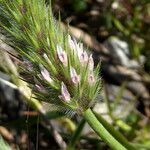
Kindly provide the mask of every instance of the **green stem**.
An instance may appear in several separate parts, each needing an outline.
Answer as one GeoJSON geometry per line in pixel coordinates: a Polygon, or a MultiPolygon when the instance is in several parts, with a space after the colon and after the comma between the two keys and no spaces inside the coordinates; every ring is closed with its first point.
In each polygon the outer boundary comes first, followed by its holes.
{"type": "Polygon", "coordinates": [[[67,150],[73,150],[75,146],[77,140],[78,140],[83,129],[85,124],[85,119],[82,119],[76,130],[72,136],[68,146],[67,150]]]}
{"type": "Polygon", "coordinates": [[[114,129],[114,127],[107,122],[101,115],[95,112],[93,112],[97,118],[100,123],[101,121],[101,123],[108,131],[109,132],[111,133],[113,137],[117,139],[119,143],[120,142],[123,146],[124,144],[124,148],[125,147],[129,150],[135,150],[135,147],[132,146],[120,132],[114,129]]]}
{"type": "Polygon", "coordinates": [[[106,85],[104,83],[104,93],[105,95],[104,100],[106,104],[109,116],[113,119],[112,110],[109,99],[108,95],[109,95],[106,85]]]}
{"type": "Polygon", "coordinates": [[[102,122],[99,122],[94,114],[91,110],[92,109],[87,109],[83,114],[83,115],[85,119],[91,127],[101,138],[103,140],[114,150],[127,150],[124,146],[117,141],[105,128],[101,123],[102,122]]]}

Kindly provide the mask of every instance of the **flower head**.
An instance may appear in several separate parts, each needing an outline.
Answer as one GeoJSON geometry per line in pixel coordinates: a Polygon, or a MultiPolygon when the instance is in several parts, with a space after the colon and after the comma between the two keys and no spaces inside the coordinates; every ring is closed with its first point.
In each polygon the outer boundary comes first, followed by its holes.
{"type": "Polygon", "coordinates": [[[6,11],[8,19],[11,19],[10,26],[7,27],[3,25],[5,31],[12,31],[9,33],[17,42],[13,41],[13,45],[16,50],[18,50],[19,56],[23,57],[28,60],[31,64],[32,69],[28,69],[28,65],[24,65],[24,71],[33,79],[37,79],[37,81],[28,81],[28,83],[33,85],[33,93],[37,99],[53,104],[57,107],[58,111],[62,111],[66,110],[67,112],[79,110],[84,111],[90,107],[90,102],[96,98],[99,88],[100,82],[97,82],[98,77],[99,73],[99,65],[94,71],[94,64],[92,56],[88,56],[87,50],[84,50],[83,44],[77,41],[69,35],[67,36],[61,28],[61,25],[57,22],[53,16],[51,8],[45,5],[45,1],[40,1],[33,3],[24,2],[24,0],[19,0],[19,4],[17,2],[9,0],[4,0],[9,2],[10,6],[8,9],[7,4],[2,2],[2,8],[4,8],[4,15],[6,11]],[[21,5],[28,10],[27,15],[19,11],[21,10],[16,8],[21,5]],[[23,24],[29,24],[28,29],[19,27],[23,24]],[[40,49],[42,50],[42,54],[36,52],[40,49]],[[20,14],[16,17],[14,14],[20,14]],[[27,46],[23,46],[25,42],[27,46]],[[43,13],[37,13],[37,11],[41,12],[43,13]],[[61,104],[62,101],[66,103],[61,104]],[[33,19],[30,19],[32,15],[33,19]],[[18,22],[22,23],[19,25],[18,22]],[[14,25],[18,24],[17,26],[14,25]],[[36,67],[39,66],[39,68],[36,67]]]}

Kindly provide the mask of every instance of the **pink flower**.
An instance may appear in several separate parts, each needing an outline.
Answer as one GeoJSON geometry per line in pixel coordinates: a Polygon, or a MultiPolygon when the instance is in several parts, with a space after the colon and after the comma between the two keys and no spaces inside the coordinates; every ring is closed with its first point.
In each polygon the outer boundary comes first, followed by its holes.
{"type": "Polygon", "coordinates": [[[40,65],[41,74],[43,77],[47,82],[52,83],[53,81],[51,78],[49,73],[48,70],[43,67],[43,65],[40,65]]]}
{"type": "Polygon", "coordinates": [[[75,51],[76,51],[77,45],[77,43],[75,39],[73,41],[70,35],[68,37],[68,41],[70,48],[74,50],[75,51]]]}
{"type": "Polygon", "coordinates": [[[89,70],[92,71],[93,71],[94,67],[94,63],[92,55],[92,53],[89,58],[88,67],[89,65],[89,70]]]}
{"type": "Polygon", "coordinates": [[[71,66],[70,71],[71,80],[74,84],[78,84],[80,81],[80,75],[77,75],[76,70],[72,67],[71,66]]]}
{"type": "Polygon", "coordinates": [[[88,82],[91,86],[95,81],[95,78],[93,74],[90,74],[88,77],[88,82]]]}
{"type": "Polygon", "coordinates": [[[81,65],[82,65],[86,64],[88,60],[88,56],[86,51],[83,52],[82,51],[79,57],[79,61],[80,59],[81,65]]]}
{"type": "Polygon", "coordinates": [[[82,58],[81,54],[85,55],[83,53],[83,44],[81,43],[76,43],[78,42],[74,39],[72,40],[70,35],[69,34],[68,41],[69,45],[72,50],[74,50],[74,54],[76,54],[80,60],[80,56],[81,58],[82,60],[82,58]]]}
{"type": "Polygon", "coordinates": [[[82,43],[78,43],[77,46],[76,50],[77,48],[77,53],[80,60],[80,58],[81,54],[84,53],[83,50],[83,44],[82,43]]]}
{"type": "Polygon", "coordinates": [[[43,86],[38,84],[35,84],[35,86],[36,90],[37,90],[44,93],[46,92],[43,86]]]}
{"type": "Polygon", "coordinates": [[[59,45],[57,45],[57,53],[59,60],[65,65],[63,66],[67,66],[68,62],[67,55],[65,51],[63,51],[61,46],[59,45]]]}
{"type": "Polygon", "coordinates": [[[81,43],[77,43],[75,39],[73,40],[72,41],[71,36],[69,36],[68,39],[69,44],[70,48],[74,50],[75,54],[77,54],[78,57],[81,63],[81,65],[85,64],[88,60],[88,56],[86,51],[83,51],[83,44],[81,43]]]}
{"type": "Polygon", "coordinates": [[[58,97],[61,99],[65,101],[65,102],[69,102],[70,100],[70,95],[65,84],[62,82],[61,85],[61,95],[58,97]]]}

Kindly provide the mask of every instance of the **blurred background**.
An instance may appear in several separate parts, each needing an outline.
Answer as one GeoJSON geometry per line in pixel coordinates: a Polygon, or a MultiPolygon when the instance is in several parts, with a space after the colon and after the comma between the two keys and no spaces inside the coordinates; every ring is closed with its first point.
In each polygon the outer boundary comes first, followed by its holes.
{"type": "MultiPolygon", "coordinates": [[[[150,1],[148,0],[92,0],[52,0],[53,13],[57,20],[61,16],[62,28],[68,32],[78,40],[83,42],[85,48],[88,48],[91,53],[93,53],[95,64],[101,63],[100,75],[102,79],[102,91],[93,109],[100,114],[128,139],[130,141],[136,144],[139,150],[150,150],[150,1]]],[[[0,150],[4,150],[1,145],[2,145],[8,149],[32,150],[36,149],[43,150],[50,150],[65,149],[70,137],[76,128],[81,118],[75,115],[73,118],[67,118],[55,112],[51,112],[46,104],[43,105],[46,111],[46,119],[40,116],[36,110],[29,106],[23,92],[20,92],[20,88],[28,88],[26,84],[20,78],[16,78],[21,74],[17,65],[19,64],[15,50],[0,40],[0,136],[0,150]],[[6,53],[6,48],[9,53],[6,53]]],[[[81,136],[75,145],[77,150],[82,149],[91,150],[110,149],[101,141],[99,142],[98,138],[88,125],[85,125],[81,136]]],[[[7,37],[0,35],[3,40],[7,37]]],[[[50,3],[50,1],[46,0],[46,4],[50,3]]]]}

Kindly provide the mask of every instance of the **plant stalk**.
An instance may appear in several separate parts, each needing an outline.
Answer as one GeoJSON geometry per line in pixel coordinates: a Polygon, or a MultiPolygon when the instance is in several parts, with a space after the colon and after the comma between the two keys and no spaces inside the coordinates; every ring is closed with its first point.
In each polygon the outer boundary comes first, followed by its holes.
{"type": "Polygon", "coordinates": [[[75,146],[77,140],[78,140],[83,129],[86,121],[84,120],[86,119],[82,119],[75,131],[71,138],[71,139],[68,146],[67,150],[73,150],[75,146]]]}
{"type": "Polygon", "coordinates": [[[105,128],[102,124],[103,123],[99,122],[94,114],[91,110],[92,109],[87,109],[83,114],[83,115],[85,119],[91,127],[98,135],[101,139],[109,145],[112,150],[127,150],[124,146],[115,139],[105,128]]]}
{"type": "Polygon", "coordinates": [[[118,140],[118,142],[120,142],[123,146],[124,144],[124,148],[125,147],[129,150],[135,150],[135,148],[132,144],[128,142],[126,138],[118,131],[113,128],[113,126],[108,123],[101,115],[96,112],[93,112],[96,117],[97,118],[99,122],[101,122],[102,125],[106,128],[108,132],[110,132],[112,136],[118,140]]]}

